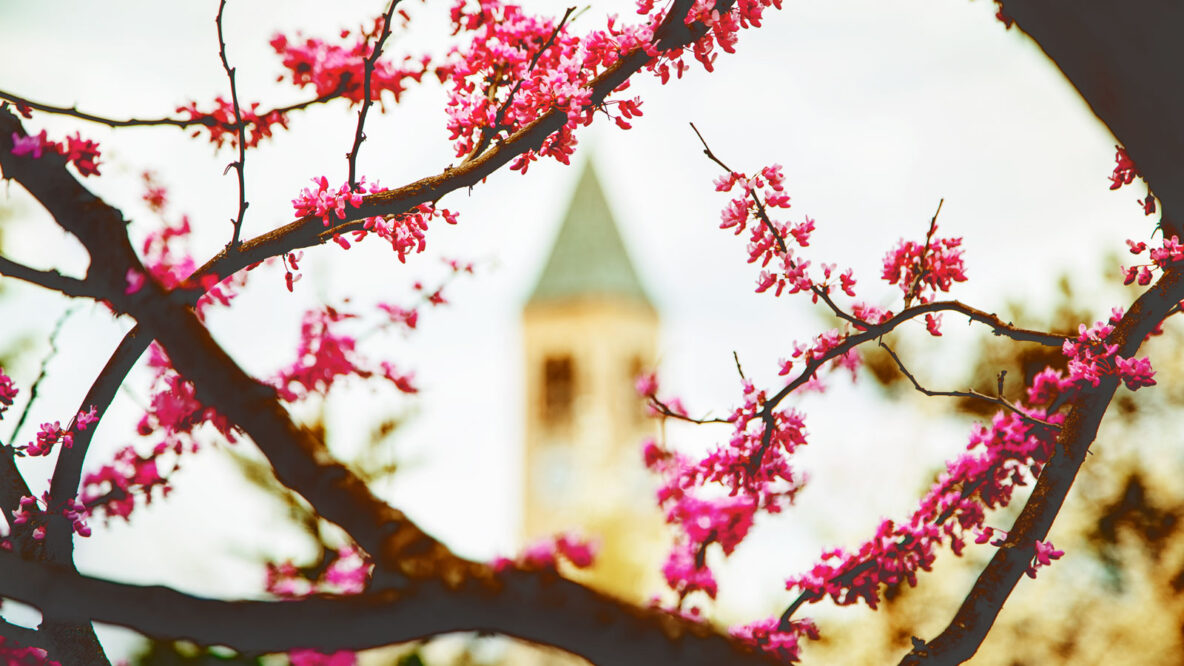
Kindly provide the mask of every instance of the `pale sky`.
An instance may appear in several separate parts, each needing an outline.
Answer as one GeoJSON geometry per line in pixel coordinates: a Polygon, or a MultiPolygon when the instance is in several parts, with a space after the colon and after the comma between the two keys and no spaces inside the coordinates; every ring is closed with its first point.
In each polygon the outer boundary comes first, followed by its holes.
{"type": "MultiPolygon", "coordinates": [[[[953,296],[988,311],[1017,299],[1037,308],[1054,294],[1053,276],[1064,270],[1094,281],[1104,252],[1119,252],[1127,235],[1144,240],[1151,228],[1134,202],[1143,190],[1108,191],[1115,140],[1029,38],[993,20],[993,3],[957,1],[786,0],[784,10],[767,12],[767,27],[742,33],[737,55],[721,55],[711,76],[698,69],[665,87],[641,75],[633,80],[645,113],[628,132],[609,124],[581,132],[577,163],[593,156],[629,250],[663,317],[662,385],[679,394],[693,411],[727,412],[740,395],[731,351],[737,351],[749,376],[775,388],[778,359],[822,328],[804,299],[753,294],[757,270],[745,264],[744,241],[716,228],[727,198],[711,187],[719,169],[705,158],[688,123],[693,121],[719,156],[741,172],[782,163],[795,221],[807,214],[817,221],[811,259],[854,267],[861,298],[897,309],[899,290],[878,280],[882,256],[902,237],[920,241],[940,198],[942,234],[964,236],[969,280],[953,296]]],[[[414,464],[381,493],[465,556],[486,558],[515,548],[522,421],[519,312],[545,257],[579,169],[542,161],[524,176],[504,169],[470,192],[452,193],[442,204],[460,212],[460,225],[430,230],[427,254],[402,265],[378,243],[344,252],[332,244],[306,253],[304,277],[293,296],[284,291],[282,271],[259,271],[235,307],[208,320],[218,340],[249,370],[268,374],[290,355],[302,308],[324,299],[408,299],[410,281],[439,275],[439,256],[481,261],[486,268],[449,288],[450,307],[425,314],[418,334],[371,350],[415,371],[424,392],[412,402],[347,390],[329,400],[334,445],[346,450],[392,408],[415,413],[391,445],[414,464]]],[[[785,603],[782,580],[810,565],[823,545],[856,545],[882,516],[908,513],[928,475],[965,442],[967,424],[897,407],[837,380],[833,393],[803,401],[812,442],[799,463],[814,479],[797,508],[762,530],[736,555],[745,575],[724,574],[720,602],[731,616],[752,619],[785,603]],[[900,478],[895,487],[866,481],[885,475],[900,478]]],[[[226,93],[213,22],[217,2],[0,0],[0,88],[33,99],[118,117],[167,115],[180,104],[226,93]]],[[[78,544],[80,569],[120,580],[161,583],[207,595],[243,596],[258,592],[257,556],[292,557],[299,544],[268,531],[276,511],[242,490],[215,453],[190,460],[169,501],[78,544]]],[[[59,135],[79,130],[104,148],[103,177],[86,182],[133,220],[133,233],[142,238],[152,220],[139,202],[139,171],[152,168],[170,188],[171,219],[188,212],[194,223],[199,263],[227,242],[238,195],[233,175],[221,175],[233,155],[171,129],[119,129],[38,115],[25,126],[59,135]]],[[[291,199],[316,175],[343,182],[355,114],[336,104],[291,116],[291,130],[247,155],[249,237],[291,220],[291,199]]],[[[277,29],[327,37],[383,10],[384,1],[245,3],[230,0],[226,23],[229,57],[239,69],[239,96],[271,107],[307,96],[273,83],[281,68],[266,42],[277,29]]],[[[386,115],[371,115],[359,168],[368,178],[392,187],[438,172],[451,162],[440,86],[428,83],[386,115]]],[[[113,322],[92,305],[78,304],[29,423],[67,419],[129,323],[113,322]]],[[[9,185],[0,204],[18,211],[4,230],[7,257],[79,274],[81,254],[16,185],[9,185]]],[[[35,376],[49,330],[68,303],[48,292],[7,282],[0,314],[8,323],[0,348],[27,336],[31,350],[12,372],[23,387],[35,376]]],[[[89,464],[129,442],[145,385],[133,381],[100,430],[89,464]]],[[[387,53],[440,52],[447,32],[437,3],[408,5],[420,22],[388,45],[387,53]]],[[[913,368],[938,381],[957,356],[966,326],[947,316],[947,336],[913,368]]],[[[631,2],[597,3],[576,24],[593,27],[608,10],[630,15],[631,2]]],[[[694,448],[726,435],[721,431],[675,429],[672,436],[694,448]]],[[[31,485],[41,487],[50,467],[27,466],[31,485]]],[[[530,6],[561,15],[560,5],[533,1],[530,6]]],[[[1098,303],[1099,318],[1124,303],[1098,303]]],[[[0,434],[7,441],[13,421],[4,421],[0,434]]]]}

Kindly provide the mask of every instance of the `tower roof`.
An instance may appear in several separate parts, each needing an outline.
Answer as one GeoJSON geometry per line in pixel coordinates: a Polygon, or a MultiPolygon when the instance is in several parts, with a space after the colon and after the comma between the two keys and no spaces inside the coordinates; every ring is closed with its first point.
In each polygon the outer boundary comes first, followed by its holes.
{"type": "Polygon", "coordinates": [[[589,162],[584,168],[574,192],[565,217],[544,269],[530,297],[528,305],[590,296],[609,296],[635,301],[653,307],[633,267],[594,170],[589,162]]]}

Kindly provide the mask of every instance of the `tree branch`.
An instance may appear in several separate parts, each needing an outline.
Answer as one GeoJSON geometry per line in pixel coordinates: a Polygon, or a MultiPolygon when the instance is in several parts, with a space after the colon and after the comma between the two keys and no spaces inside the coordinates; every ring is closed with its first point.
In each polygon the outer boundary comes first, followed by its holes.
{"type": "Polygon", "coordinates": [[[0,594],[77,621],[92,620],[124,626],[157,638],[190,640],[205,645],[224,645],[247,654],[286,651],[300,646],[324,651],[359,650],[458,631],[493,632],[564,649],[599,664],[630,665],[674,664],[693,665],[734,664],[740,666],[775,664],[771,658],[749,651],[737,641],[717,634],[707,625],[693,623],[655,609],[637,608],[557,576],[554,572],[509,570],[493,577],[486,568],[479,577],[451,581],[427,580],[400,591],[391,590],[348,597],[317,597],[293,601],[223,601],[197,597],[159,586],[139,586],[91,578],[54,566],[27,561],[7,553],[0,553],[0,594]]]}
{"type": "Polygon", "coordinates": [[[7,276],[12,277],[73,297],[83,297],[97,299],[102,297],[100,293],[85,281],[63,275],[56,270],[44,271],[32,268],[16,262],[4,257],[0,257],[0,277],[7,276]]]}
{"type": "MultiPolygon", "coordinates": [[[[1098,386],[1084,392],[1071,407],[1057,441],[1054,455],[1044,468],[1032,494],[1009,532],[1008,537],[979,577],[949,625],[938,637],[913,649],[899,663],[906,665],[959,663],[971,657],[984,639],[1013,588],[1030,565],[1036,541],[1045,539],[1058,512],[1097,433],[1097,429],[1120,382],[1118,377],[1103,377],[1098,386]]],[[[1143,341],[1174,305],[1184,298],[1184,269],[1170,266],[1156,284],[1138,298],[1105,342],[1119,345],[1119,356],[1132,357],[1143,341]]]]}

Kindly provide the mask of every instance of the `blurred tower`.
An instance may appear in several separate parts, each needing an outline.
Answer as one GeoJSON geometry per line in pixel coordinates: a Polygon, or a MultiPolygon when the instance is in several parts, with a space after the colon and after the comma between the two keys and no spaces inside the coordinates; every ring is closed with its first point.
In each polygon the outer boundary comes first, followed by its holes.
{"type": "Polygon", "coordinates": [[[656,593],[665,532],[654,498],[654,486],[642,464],[640,443],[655,430],[633,388],[637,375],[653,368],[659,328],[658,316],[631,263],[593,168],[588,163],[582,171],[550,256],[523,313],[526,389],[524,529],[528,542],[563,531],[577,530],[601,543],[596,566],[585,575],[575,576],[605,591],[638,603],[656,593]]]}

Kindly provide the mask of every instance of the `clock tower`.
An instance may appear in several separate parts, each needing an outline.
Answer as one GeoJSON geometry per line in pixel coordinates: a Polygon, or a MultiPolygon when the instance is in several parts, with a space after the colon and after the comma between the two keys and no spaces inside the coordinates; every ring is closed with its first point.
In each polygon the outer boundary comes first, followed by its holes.
{"type": "Polygon", "coordinates": [[[523,312],[526,374],[524,533],[527,542],[572,529],[599,542],[597,564],[585,575],[572,574],[602,590],[633,601],[644,601],[656,592],[666,535],[654,497],[654,485],[641,461],[641,441],[655,433],[655,423],[645,416],[643,402],[634,389],[635,377],[655,366],[659,318],[634,269],[591,163],[584,166],[547,262],[523,312]]]}

